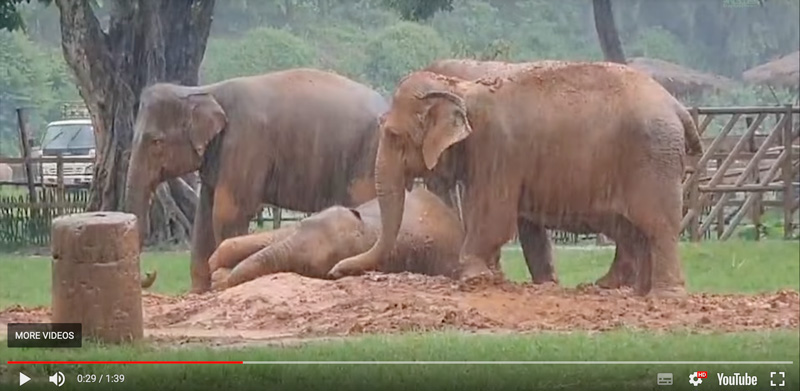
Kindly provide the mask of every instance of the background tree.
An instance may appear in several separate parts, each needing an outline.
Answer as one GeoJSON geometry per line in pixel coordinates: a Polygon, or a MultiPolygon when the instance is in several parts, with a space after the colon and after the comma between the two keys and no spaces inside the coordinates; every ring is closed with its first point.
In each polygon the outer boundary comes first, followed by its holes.
{"type": "MultiPolygon", "coordinates": [[[[594,60],[609,58],[598,43],[601,31],[613,26],[618,40],[625,43],[621,58],[644,56],[671,61],[691,68],[739,79],[743,70],[796,50],[800,43],[800,27],[795,21],[800,8],[798,0],[767,0],[761,4],[718,0],[673,2],[644,0],[627,0],[611,10],[611,1],[565,0],[435,0],[228,0],[215,3],[204,0],[60,0],[48,7],[38,0],[0,0],[0,28],[23,31],[0,32],[0,153],[9,154],[18,148],[13,108],[20,105],[35,106],[31,118],[37,131],[45,122],[57,119],[58,100],[86,99],[97,126],[100,155],[91,205],[96,209],[117,209],[123,196],[126,165],[138,95],[144,85],[161,80],[196,85],[200,63],[203,83],[241,75],[308,65],[334,71],[388,93],[403,74],[436,57],[500,58],[518,62],[545,59],[594,60]]],[[[151,216],[153,239],[177,239],[185,235],[193,216],[193,195],[182,182],[174,181],[159,189],[151,216]]],[[[685,104],[770,104],[794,102],[793,95],[742,84],[738,90],[698,98],[685,104]]]]}
{"type": "Polygon", "coordinates": [[[625,64],[626,60],[615,22],[611,2],[611,0],[592,0],[594,15],[595,26],[600,43],[604,56],[607,61],[625,64]]]}

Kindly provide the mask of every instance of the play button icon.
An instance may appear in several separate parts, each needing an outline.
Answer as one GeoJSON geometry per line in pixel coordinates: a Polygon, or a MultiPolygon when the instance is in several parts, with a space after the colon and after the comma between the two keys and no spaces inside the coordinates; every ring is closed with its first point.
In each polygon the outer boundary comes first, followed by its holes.
{"type": "Polygon", "coordinates": [[[30,379],[29,377],[21,372],[19,374],[19,385],[21,386],[29,381],[30,379]]]}

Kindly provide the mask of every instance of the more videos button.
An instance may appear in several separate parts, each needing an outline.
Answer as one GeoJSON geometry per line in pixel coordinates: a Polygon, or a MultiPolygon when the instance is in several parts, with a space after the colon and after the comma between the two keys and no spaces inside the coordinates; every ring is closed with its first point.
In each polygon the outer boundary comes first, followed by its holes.
{"type": "Polygon", "coordinates": [[[82,346],[82,325],[78,323],[8,323],[7,342],[8,348],[74,348],[82,346]]]}

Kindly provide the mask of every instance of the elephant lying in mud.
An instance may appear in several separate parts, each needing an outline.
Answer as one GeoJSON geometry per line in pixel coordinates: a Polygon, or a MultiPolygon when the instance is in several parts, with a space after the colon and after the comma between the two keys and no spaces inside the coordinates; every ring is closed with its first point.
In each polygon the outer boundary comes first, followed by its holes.
{"type": "MultiPolygon", "coordinates": [[[[553,262],[552,243],[544,224],[536,224],[530,219],[520,216],[517,220],[517,231],[525,260],[534,283],[558,282],[557,276],[553,262]]],[[[483,61],[467,59],[445,59],[435,61],[422,70],[471,81],[508,76],[532,66],[542,67],[558,65],[559,61],[541,61],[525,63],[512,63],[497,61],[483,61]]],[[[628,242],[617,243],[614,260],[608,272],[595,283],[602,288],[617,288],[623,286],[633,286],[635,282],[634,248],[630,247],[628,242]]],[[[444,160],[446,153],[426,180],[426,184],[439,194],[454,186],[452,175],[454,171],[444,160]]],[[[587,220],[574,222],[569,225],[551,226],[551,228],[583,234],[588,233],[612,234],[614,227],[587,220]]],[[[702,146],[699,135],[694,127],[685,127],[686,155],[699,158],[702,154],[702,146]]]]}
{"type": "Polygon", "coordinates": [[[460,251],[461,278],[466,281],[480,280],[489,273],[489,260],[510,238],[519,217],[544,228],[568,227],[572,231],[602,231],[615,240],[622,249],[629,249],[637,294],[672,296],[685,294],[685,282],[677,248],[682,216],[682,183],[687,146],[693,144],[685,135],[697,133],[687,109],[650,76],[624,65],[611,63],[551,62],[534,64],[496,78],[471,81],[424,71],[411,73],[397,85],[390,108],[381,125],[381,137],[376,160],[376,184],[381,214],[381,237],[367,252],[342,260],[328,273],[335,278],[375,269],[378,261],[394,247],[404,208],[404,178],[430,175],[440,162],[446,162],[451,177],[465,184],[465,239],[460,251]]]}
{"type": "MultiPolygon", "coordinates": [[[[374,199],[355,208],[333,206],[302,220],[297,224],[274,230],[226,239],[213,254],[209,261],[212,272],[212,289],[221,289],[237,285],[264,275],[281,272],[292,272],[314,278],[325,278],[332,267],[340,260],[368,250],[378,238],[381,224],[378,200],[374,199]]],[[[376,271],[393,273],[405,271],[429,275],[442,275],[456,279],[459,274],[458,254],[463,240],[463,230],[454,210],[447,207],[440,198],[427,190],[418,187],[406,193],[403,219],[394,248],[377,263],[376,271]]],[[[497,259],[493,259],[492,269],[497,268],[497,259]]]]}
{"type": "Polygon", "coordinates": [[[152,194],[159,183],[197,170],[201,181],[198,205],[194,217],[191,247],[191,279],[193,293],[210,289],[209,257],[223,240],[246,233],[250,219],[264,204],[309,213],[335,205],[356,206],[375,197],[374,167],[379,135],[379,119],[389,106],[378,93],[366,86],[336,74],[313,69],[292,69],[255,76],[235,78],[209,85],[193,87],[162,83],[147,87],[141,94],[127,179],[125,210],[137,216],[141,236],[146,238],[149,227],[148,216],[152,194]]]}

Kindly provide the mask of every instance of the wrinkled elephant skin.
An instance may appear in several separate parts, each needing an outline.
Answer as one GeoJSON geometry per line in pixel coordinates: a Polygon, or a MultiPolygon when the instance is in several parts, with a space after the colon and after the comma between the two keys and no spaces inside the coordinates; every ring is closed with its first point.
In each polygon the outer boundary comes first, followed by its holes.
{"type": "Polygon", "coordinates": [[[571,225],[592,232],[599,226],[612,228],[609,235],[622,245],[629,244],[630,254],[635,257],[635,292],[661,296],[685,295],[685,283],[678,252],[682,205],[682,183],[687,145],[686,134],[697,133],[688,111],[657,82],[645,74],[618,63],[550,62],[532,65],[496,78],[471,81],[422,71],[409,75],[397,85],[390,108],[382,123],[376,163],[376,185],[382,220],[381,236],[367,252],[342,260],[329,273],[334,278],[376,268],[376,261],[392,249],[398,233],[404,206],[403,179],[428,174],[446,154],[456,171],[452,176],[465,184],[465,239],[460,251],[461,278],[469,282],[488,274],[490,258],[511,238],[518,217],[549,229],[571,225]]]}
{"type": "MultiPolygon", "coordinates": [[[[213,289],[222,289],[240,284],[264,275],[281,272],[292,272],[314,278],[326,278],[329,271],[338,261],[365,251],[376,241],[380,230],[380,213],[377,198],[353,209],[337,206],[326,209],[301,221],[293,228],[278,232],[270,231],[231,238],[224,241],[211,257],[209,261],[212,272],[213,289]]],[[[458,254],[463,240],[463,230],[456,214],[435,195],[424,188],[415,188],[406,195],[403,220],[394,249],[378,262],[377,271],[390,273],[409,272],[430,275],[442,275],[454,278],[459,276],[458,254]]]]}
{"type": "MultiPolygon", "coordinates": [[[[525,260],[534,283],[558,282],[553,261],[552,242],[544,226],[520,216],[517,220],[517,231],[525,260]]],[[[528,63],[512,63],[497,61],[482,61],[467,59],[443,59],[434,62],[423,70],[446,76],[472,81],[502,77],[507,76],[531,66],[547,66],[557,65],[559,61],[540,61],[528,63]]],[[[617,247],[612,265],[607,274],[596,282],[601,288],[618,288],[624,286],[633,286],[635,282],[635,261],[632,253],[627,245],[617,247]]],[[[448,166],[447,162],[440,161],[425,182],[430,188],[437,189],[436,194],[443,194],[454,185],[452,177],[453,168],[448,166]]],[[[614,225],[603,225],[598,222],[582,221],[579,228],[572,225],[564,225],[550,228],[577,233],[599,233],[612,236],[615,232],[614,225]]],[[[702,147],[698,133],[694,127],[685,127],[686,133],[687,155],[699,158],[702,154],[702,147]]]]}
{"type": "Polygon", "coordinates": [[[192,292],[201,292],[210,289],[209,257],[224,239],[247,233],[249,220],[264,204],[309,213],[316,212],[333,205],[355,206],[375,197],[374,166],[379,137],[379,118],[388,108],[386,101],[376,92],[368,87],[333,73],[303,68],[232,79],[201,87],[189,87],[162,83],[147,87],[141,94],[127,179],[125,209],[137,216],[143,239],[148,234],[148,212],[152,194],[158,183],[198,170],[201,182],[199,199],[193,225],[191,261],[192,292]]]}

